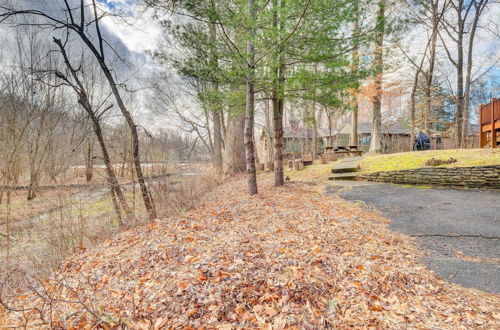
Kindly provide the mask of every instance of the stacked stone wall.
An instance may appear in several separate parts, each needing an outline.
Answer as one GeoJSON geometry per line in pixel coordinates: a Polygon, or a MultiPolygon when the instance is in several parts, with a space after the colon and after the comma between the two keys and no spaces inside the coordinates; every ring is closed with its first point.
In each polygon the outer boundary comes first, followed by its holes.
{"type": "Polygon", "coordinates": [[[436,185],[454,187],[481,188],[500,189],[500,165],[493,165],[489,166],[455,167],[428,167],[415,169],[369,173],[360,176],[370,181],[420,185],[422,184],[429,185],[436,185]]]}

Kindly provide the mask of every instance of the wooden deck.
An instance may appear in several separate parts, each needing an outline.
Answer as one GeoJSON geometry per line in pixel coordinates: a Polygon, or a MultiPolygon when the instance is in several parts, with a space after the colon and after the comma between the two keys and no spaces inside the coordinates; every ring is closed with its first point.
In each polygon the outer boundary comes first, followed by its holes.
{"type": "Polygon", "coordinates": [[[496,148],[500,143],[500,99],[493,98],[491,102],[485,105],[481,105],[479,110],[480,112],[480,147],[483,148],[487,147],[496,148]]]}

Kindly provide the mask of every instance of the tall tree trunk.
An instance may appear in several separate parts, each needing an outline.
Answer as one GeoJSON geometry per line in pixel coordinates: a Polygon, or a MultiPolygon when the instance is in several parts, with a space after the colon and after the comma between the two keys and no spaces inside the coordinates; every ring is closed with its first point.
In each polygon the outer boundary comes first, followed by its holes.
{"type": "Polygon", "coordinates": [[[373,98],[372,137],[369,152],[382,153],[381,136],[381,124],[382,90],[383,66],[384,65],[383,58],[383,46],[385,30],[385,0],[379,0],[375,31],[376,35],[375,39],[374,64],[375,77],[374,81],[375,87],[375,95],[373,98]]]}
{"type": "MultiPolygon", "coordinates": [[[[126,217],[129,221],[134,220],[134,215],[129,207],[114,171],[107,147],[105,143],[103,133],[99,121],[95,116],[91,110],[90,104],[86,102],[81,103],[81,104],[87,112],[91,118],[93,124],[94,132],[96,136],[101,149],[102,154],[106,170],[108,183],[112,192],[112,198],[117,197],[121,208],[122,208],[125,213],[126,217]]],[[[121,224],[123,224],[121,212],[116,208],[116,204],[114,203],[115,208],[115,212],[116,212],[121,224]]]]}
{"type": "Polygon", "coordinates": [[[313,119],[313,125],[312,129],[313,129],[312,149],[312,158],[314,161],[317,157],[318,149],[318,124],[317,119],[319,119],[320,118],[316,116],[316,101],[313,101],[312,111],[313,119]]]}
{"type": "Polygon", "coordinates": [[[111,73],[107,68],[105,72],[118,105],[121,110],[123,115],[125,118],[131,132],[132,140],[132,152],[135,168],[136,175],[141,189],[142,198],[149,218],[152,222],[156,217],[156,213],[150,191],[145,182],[141,165],[139,145],[139,139],[136,125],[130,113],[126,107],[119,93],[111,73]]]}
{"type": "MultiPolygon", "coordinates": [[[[285,70],[284,58],[284,54],[281,43],[281,35],[283,28],[282,16],[278,14],[278,0],[273,0],[273,28],[278,39],[277,41],[278,45],[276,55],[275,53],[274,78],[275,80],[273,86],[272,101],[274,136],[274,186],[276,187],[284,185],[283,154],[283,125],[284,103],[284,84],[285,78],[284,74],[285,70]]],[[[285,0],[281,0],[281,7],[285,6],[285,0]]]]}
{"type": "Polygon", "coordinates": [[[260,163],[258,150],[257,149],[257,145],[255,139],[255,134],[252,134],[252,139],[254,150],[254,162],[255,164],[260,163]]]}
{"type": "MultiPolygon", "coordinates": [[[[78,102],[87,113],[92,122],[95,133],[102,152],[107,174],[107,180],[111,190],[112,189],[120,202],[121,206],[129,220],[133,220],[134,216],[131,212],[117,179],[112,165],[110,156],[105,143],[99,120],[93,110],[90,101],[83,84],[77,74],[77,70],[74,69],[70,62],[65,49],[60,39],[53,38],[59,48],[63,56],[66,66],[70,72],[76,84],[77,85],[72,85],[78,96],[78,102]]],[[[115,211],[120,221],[122,225],[122,216],[120,211],[117,207],[115,202],[115,211]]]]}
{"type": "Polygon", "coordinates": [[[273,105],[272,103],[273,113],[274,139],[274,186],[276,187],[284,185],[283,157],[283,118],[284,102],[281,97],[276,97],[278,98],[273,99],[273,105]]]}
{"type": "Polygon", "coordinates": [[[255,107],[254,103],[255,93],[254,87],[255,81],[255,51],[254,46],[255,30],[256,10],[254,0],[248,0],[247,2],[251,21],[250,34],[247,41],[248,65],[246,99],[246,107],[245,130],[244,138],[247,174],[248,190],[250,195],[258,194],[256,175],[256,171],[253,140],[254,118],[254,113],[255,107]]]}
{"type": "Polygon", "coordinates": [[[467,67],[465,81],[464,106],[463,111],[462,140],[461,144],[463,148],[467,148],[467,141],[469,126],[469,121],[470,93],[472,73],[473,50],[474,40],[477,27],[480,16],[482,13],[488,2],[488,0],[474,1],[475,13],[474,19],[470,30],[468,43],[467,58],[467,67]]]}
{"type": "MultiPolygon", "coordinates": [[[[416,122],[415,118],[416,112],[416,100],[415,102],[416,93],[419,81],[419,76],[422,71],[422,69],[426,56],[427,50],[429,46],[429,42],[428,42],[424,51],[424,53],[419,64],[416,68],[416,70],[413,83],[412,88],[410,95],[410,123],[411,127],[410,132],[410,144],[409,148],[411,152],[413,149],[415,138],[416,122]]],[[[428,78],[427,81],[428,83],[428,78]]]]}
{"type": "MultiPolygon", "coordinates": [[[[104,54],[101,47],[101,54],[90,39],[86,36],[84,31],[82,30],[79,35],[83,41],[94,55],[105,76],[117,104],[130,130],[132,139],[132,152],[136,174],[141,190],[142,197],[148,216],[151,221],[156,218],[156,213],[150,191],[145,182],[141,166],[140,153],[140,146],[137,128],[137,126],[130,112],[126,106],[121,96],[114,78],[105,61],[104,54]]],[[[99,35],[99,40],[101,45],[103,41],[99,35]]]]}
{"type": "Polygon", "coordinates": [[[432,131],[432,93],[433,75],[435,66],[436,52],[436,48],[438,33],[438,28],[442,15],[439,11],[439,1],[434,1],[434,0],[430,2],[431,9],[432,25],[432,31],[430,39],[428,43],[429,45],[429,67],[426,73],[425,90],[425,104],[423,118],[424,123],[423,126],[425,133],[430,136],[432,131]]]}
{"type": "MultiPolygon", "coordinates": [[[[457,75],[456,105],[455,125],[456,131],[456,139],[457,147],[460,148],[462,147],[462,137],[463,115],[464,102],[463,87],[463,44],[464,24],[465,24],[464,19],[462,19],[462,10],[457,10],[458,21],[458,25],[457,42],[457,59],[456,63],[457,75]]],[[[460,7],[462,7],[462,1],[460,1],[460,7]]]]}
{"type": "Polygon", "coordinates": [[[426,73],[425,99],[425,103],[423,119],[423,126],[425,134],[429,136],[431,135],[433,125],[432,124],[432,91],[433,75],[435,64],[435,57],[436,41],[437,33],[431,39],[429,59],[429,69],[426,73]]]}
{"type": "MultiPolygon", "coordinates": [[[[213,160],[215,169],[217,174],[221,175],[223,170],[222,157],[222,142],[221,119],[220,112],[223,110],[220,108],[220,104],[218,101],[215,109],[210,109],[212,110],[213,132],[214,137],[213,140],[213,152],[214,158],[213,160]]],[[[218,66],[218,59],[216,45],[216,38],[217,40],[216,32],[215,23],[211,22],[209,25],[211,52],[211,66],[214,71],[218,66]]],[[[219,85],[215,78],[212,86],[214,94],[218,95],[219,85]]]]}
{"type": "Polygon", "coordinates": [[[416,88],[418,83],[418,71],[415,75],[414,82],[410,96],[410,137],[409,150],[412,151],[413,149],[415,138],[415,114],[416,110],[415,101],[416,88]]]}
{"type": "MultiPolygon", "coordinates": [[[[353,39],[352,64],[352,71],[357,73],[360,68],[360,62],[359,39],[360,30],[359,23],[360,16],[359,13],[359,0],[354,0],[354,9],[355,13],[353,33],[353,39]]],[[[359,144],[358,137],[358,111],[359,107],[358,94],[357,88],[353,97],[353,109],[351,115],[351,125],[350,140],[350,144],[356,146],[359,144]]]]}
{"type": "MultiPolygon", "coordinates": [[[[309,136],[309,123],[306,121],[304,121],[304,127],[303,131],[304,135],[304,148],[303,155],[309,154],[310,153],[309,136]]],[[[305,109],[308,117],[310,113],[309,109],[305,109]]]]}
{"type": "Polygon", "coordinates": [[[92,181],[93,171],[93,144],[92,137],[89,136],[87,139],[87,143],[85,155],[85,164],[86,182],[89,183],[92,181]]]}
{"type": "Polygon", "coordinates": [[[34,171],[30,173],[30,182],[28,187],[27,196],[27,200],[29,201],[35,199],[37,195],[38,186],[39,176],[37,172],[35,171],[34,171]]]}
{"type": "MultiPolygon", "coordinates": [[[[246,167],[244,141],[244,137],[243,133],[245,128],[245,116],[243,113],[229,114],[227,123],[224,156],[224,173],[232,175],[241,172],[245,171],[246,167]]],[[[233,109],[233,111],[240,110],[238,109],[233,109]]]]}
{"type": "Polygon", "coordinates": [[[267,146],[265,157],[265,162],[272,162],[274,161],[273,152],[274,152],[273,145],[272,132],[273,130],[271,122],[270,106],[268,97],[266,98],[264,102],[265,119],[266,127],[265,125],[266,133],[266,148],[267,146]]]}
{"type": "Polygon", "coordinates": [[[332,121],[333,121],[333,113],[327,110],[328,129],[329,134],[328,141],[328,145],[329,147],[333,147],[334,146],[333,139],[333,125],[332,121]]]}
{"type": "Polygon", "coordinates": [[[214,136],[214,164],[217,174],[222,174],[223,167],[222,160],[222,144],[221,123],[221,119],[219,111],[215,110],[212,117],[213,122],[214,136]]]}
{"type": "Polygon", "coordinates": [[[354,107],[351,114],[351,125],[350,140],[350,144],[356,147],[359,143],[358,134],[358,103],[356,100],[353,106],[354,107]]]}

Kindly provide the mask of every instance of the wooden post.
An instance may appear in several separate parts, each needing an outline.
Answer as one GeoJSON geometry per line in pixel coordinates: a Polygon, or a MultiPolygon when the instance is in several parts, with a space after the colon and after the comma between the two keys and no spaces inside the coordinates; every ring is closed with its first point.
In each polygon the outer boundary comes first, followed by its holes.
{"type": "Polygon", "coordinates": [[[491,113],[491,148],[496,148],[497,140],[496,136],[495,117],[495,104],[497,103],[495,98],[493,98],[491,104],[491,109],[490,107],[491,113]]]}
{"type": "Polygon", "coordinates": [[[293,161],[293,168],[295,171],[299,171],[304,169],[304,165],[301,159],[297,159],[293,161]]]}
{"type": "Polygon", "coordinates": [[[479,119],[479,125],[480,143],[480,148],[483,148],[485,144],[485,134],[484,134],[482,129],[483,125],[482,126],[483,120],[483,104],[480,104],[479,111],[480,114],[479,119]]]}

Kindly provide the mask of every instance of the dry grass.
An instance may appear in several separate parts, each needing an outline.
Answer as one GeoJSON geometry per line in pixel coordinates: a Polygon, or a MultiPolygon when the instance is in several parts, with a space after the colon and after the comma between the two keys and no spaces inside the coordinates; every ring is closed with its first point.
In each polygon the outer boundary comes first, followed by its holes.
{"type": "MultiPolygon", "coordinates": [[[[11,219],[10,228],[10,235],[14,238],[9,242],[3,239],[0,245],[0,258],[4,264],[8,259],[8,264],[36,269],[42,271],[47,271],[56,266],[69,255],[80,249],[96,244],[113,235],[118,229],[118,222],[115,217],[109,196],[105,190],[86,190],[85,194],[97,194],[92,198],[83,196],[78,193],[74,192],[48,198],[42,198],[27,202],[27,208],[34,203],[35,207],[23,216],[21,210],[15,209],[15,218],[11,219]]],[[[6,222],[0,228],[4,232],[6,232],[6,222]]]]}
{"type": "MultiPolygon", "coordinates": [[[[102,185],[107,183],[107,173],[103,165],[95,165],[93,169],[93,175],[91,181],[87,183],[85,169],[83,166],[71,167],[65,171],[58,174],[55,182],[44,173],[42,175],[40,179],[39,186],[75,185],[102,185]]],[[[151,177],[168,174],[176,174],[180,172],[180,167],[174,164],[142,164],[144,177],[151,177]]],[[[129,166],[113,165],[114,169],[118,179],[121,184],[126,184],[132,182],[132,172],[129,166]]],[[[28,185],[29,181],[28,173],[26,173],[20,177],[18,182],[14,185],[28,185]]],[[[195,166],[199,166],[197,163],[195,166]]]]}
{"type": "MultiPolygon", "coordinates": [[[[111,198],[106,188],[46,190],[35,200],[25,201],[25,191],[16,192],[12,202],[9,233],[14,239],[8,240],[0,235],[0,274],[7,267],[21,268],[26,271],[42,274],[50,273],[53,268],[58,266],[69,255],[100,243],[126,228],[148,222],[138,186],[123,186],[126,198],[136,217],[136,221],[121,227],[115,214],[111,198]]],[[[209,173],[191,177],[167,178],[151,184],[156,203],[158,215],[163,217],[182,213],[195,207],[207,192],[220,183],[209,173]]],[[[0,206],[0,232],[7,233],[6,204],[0,206]]]]}
{"type": "Polygon", "coordinates": [[[496,165],[500,164],[500,149],[462,149],[440,150],[435,150],[376,155],[368,155],[363,158],[360,164],[362,173],[369,173],[381,171],[387,171],[413,169],[423,167],[426,161],[433,158],[446,160],[450,158],[457,158],[457,163],[441,165],[447,167],[464,166],[487,165],[496,165]]]}
{"type": "Polygon", "coordinates": [[[286,167],[285,172],[285,176],[289,177],[291,181],[297,181],[309,183],[318,183],[325,182],[328,178],[331,173],[332,165],[334,163],[321,164],[318,159],[317,161],[314,161],[313,165],[307,166],[301,171],[295,171],[286,167]]]}
{"type": "Polygon", "coordinates": [[[154,197],[157,208],[158,217],[164,217],[182,213],[197,207],[204,196],[218,185],[222,183],[222,179],[218,178],[216,174],[210,169],[204,171],[204,175],[194,175],[186,176],[171,180],[167,183],[154,184],[152,187],[154,197]]]}
{"type": "MultiPolygon", "coordinates": [[[[24,190],[16,190],[11,193],[10,214],[10,219],[11,223],[15,223],[24,219],[35,217],[50,210],[58,207],[61,199],[65,200],[75,193],[76,189],[54,189],[52,190],[41,190],[36,198],[30,201],[26,199],[28,193],[24,190]]],[[[4,194],[3,202],[0,206],[0,217],[4,220],[7,209],[6,197],[4,194]]],[[[2,226],[3,221],[0,222],[0,231],[2,226]]]]}

